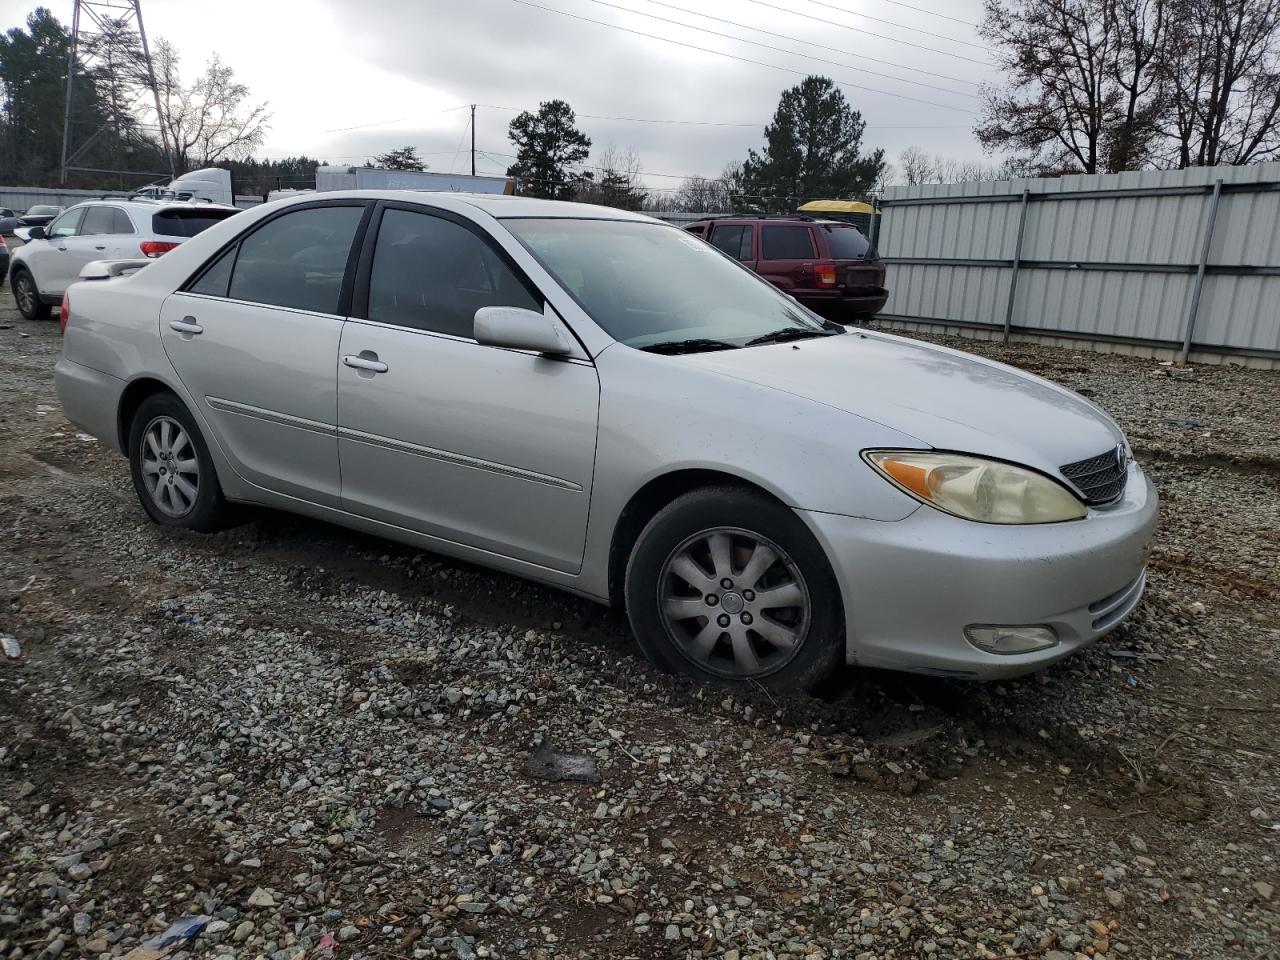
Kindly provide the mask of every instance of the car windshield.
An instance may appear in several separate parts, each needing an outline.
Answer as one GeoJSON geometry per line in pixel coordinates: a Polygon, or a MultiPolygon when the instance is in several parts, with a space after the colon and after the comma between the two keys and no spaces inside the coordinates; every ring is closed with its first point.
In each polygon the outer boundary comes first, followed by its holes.
{"type": "Polygon", "coordinates": [[[645,222],[571,219],[505,219],[503,224],[516,236],[598,324],[615,339],[636,349],[674,341],[722,342],[725,347],[741,346],[753,339],[783,330],[821,334],[831,332],[819,318],[704,242],[673,226],[645,222]]]}
{"type": "Polygon", "coordinates": [[[30,207],[26,212],[27,216],[53,216],[59,213],[61,209],[57,206],[39,205],[30,207]]]}

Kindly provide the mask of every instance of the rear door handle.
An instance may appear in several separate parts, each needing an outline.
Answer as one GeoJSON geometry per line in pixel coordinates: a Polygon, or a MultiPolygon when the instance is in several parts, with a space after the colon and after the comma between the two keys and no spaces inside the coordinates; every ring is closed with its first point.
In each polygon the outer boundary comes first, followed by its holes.
{"type": "Polygon", "coordinates": [[[169,325],[172,330],[180,333],[192,335],[201,334],[203,331],[203,327],[197,323],[194,317],[188,316],[179,321],[170,321],[169,325]]]}
{"type": "Polygon", "coordinates": [[[106,245],[95,245],[93,249],[101,251],[106,249],[106,245]]]}
{"type": "Polygon", "coordinates": [[[342,360],[343,364],[354,369],[368,371],[375,373],[385,373],[389,369],[387,364],[377,359],[377,355],[369,351],[365,351],[360,355],[343,355],[342,360]]]}

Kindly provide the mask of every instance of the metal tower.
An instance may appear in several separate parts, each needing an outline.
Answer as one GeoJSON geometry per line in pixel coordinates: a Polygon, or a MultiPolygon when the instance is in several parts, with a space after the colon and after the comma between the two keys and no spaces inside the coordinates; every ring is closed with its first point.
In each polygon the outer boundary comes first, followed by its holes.
{"type": "Polygon", "coordinates": [[[175,175],[173,156],[161,109],[159,92],[143,22],[140,0],[74,0],[71,45],[69,49],[61,161],[61,183],[66,183],[69,172],[115,173],[160,176],[165,174],[124,169],[91,168],[75,165],[75,161],[107,131],[115,129],[117,143],[122,142],[122,136],[136,129],[137,123],[133,110],[148,94],[153,98],[163,150],[171,178],[175,175]],[[97,73],[106,84],[108,99],[107,120],[92,135],[73,145],[73,120],[75,104],[75,77],[79,71],[97,73]]]}

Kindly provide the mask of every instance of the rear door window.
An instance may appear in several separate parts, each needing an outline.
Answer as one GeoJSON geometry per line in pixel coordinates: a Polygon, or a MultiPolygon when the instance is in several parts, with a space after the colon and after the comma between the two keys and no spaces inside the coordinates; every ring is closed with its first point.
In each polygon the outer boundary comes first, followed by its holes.
{"type": "Polygon", "coordinates": [[[130,218],[124,211],[118,208],[111,208],[112,212],[112,233],[125,235],[134,234],[136,231],[130,218]]]}
{"type": "Polygon", "coordinates": [[[798,260],[815,259],[813,240],[808,227],[800,225],[778,225],[768,224],[763,226],[761,255],[763,260],[798,260]]]}
{"type": "Polygon", "coordinates": [[[858,228],[852,225],[846,226],[833,226],[825,227],[832,259],[862,259],[866,257],[870,245],[867,239],[858,228]]]}
{"type": "Polygon", "coordinates": [[[152,220],[152,228],[154,233],[160,236],[193,237],[213,225],[239,212],[234,210],[208,209],[197,207],[192,209],[175,208],[161,211],[154,214],[152,220]]]}
{"type": "Polygon", "coordinates": [[[80,233],[84,236],[93,236],[104,235],[113,233],[113,218],[114,208],[106,206],[91,206],[86,212],[80,233]]]}
{"type": "Polygon", "coordinates": [[[361,206],[330,206],[297,210],[278,217],[256,230],[242,241],[231,278],[228,295],[233,299],[336,315],[350,250],[365,208],[361,206]]]}

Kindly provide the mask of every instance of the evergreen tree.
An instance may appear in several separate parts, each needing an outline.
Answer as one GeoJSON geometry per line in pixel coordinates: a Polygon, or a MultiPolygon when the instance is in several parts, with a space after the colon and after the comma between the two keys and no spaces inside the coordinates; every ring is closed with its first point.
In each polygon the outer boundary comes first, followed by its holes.
{"type": "Polygon", "coordinates": [[[427,169],[426,165],[418,155],[416,147],[410,146],[405,146],[371,158],[369,162],[371,166],[383,169],[409,171],[423,171],[427,169]]]}
{"type": "Polygon", "coordinates": [[[866,194],[880,178],[884,165],[882,149],[863,155],[860,150],[865,125],[860,113],[851,107],[845,97],[830,79],[811,75],[797,85],[783,92],[771,123],[764,129],[766,144],[762,155],[751,149],[742,169],[743,187],[752,204],[773,211],[790,210],[806,199],[853,198],[866,194]]]}
{"type": "Polygon", "coordinates": [[[584,174],[570,171],[570,166],[586,160],[592,141],[575,127],[575,113],[565,101],[553,100],[541,103],[536,114],[525,110],[512,120],[509,127],[509,137],[517,149],[517,159],[507,170],[508,176],[518,177],[520,192],[525,195],[553,199],[570,199],[578,185],[589,178],[584,174]]]}

